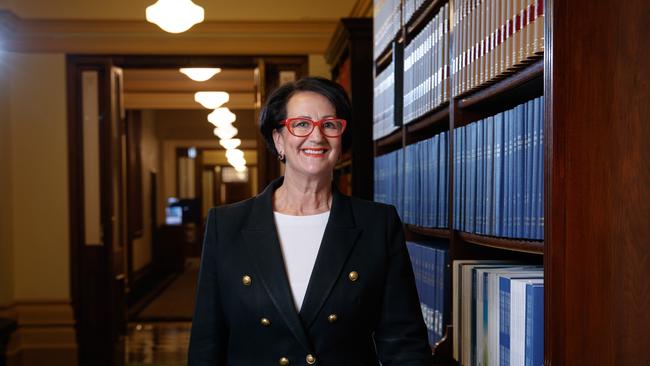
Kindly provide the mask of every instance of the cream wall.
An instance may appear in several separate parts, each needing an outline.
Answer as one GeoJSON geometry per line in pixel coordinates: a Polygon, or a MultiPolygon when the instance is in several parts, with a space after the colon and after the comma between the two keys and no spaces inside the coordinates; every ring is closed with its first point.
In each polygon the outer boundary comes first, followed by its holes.
{"type": "Polygon", "coordinates": [[[13,302],[14,283],[13,272],[12,216],[11,167],[11,135],[10,112],[9,108],[10,104],[10,92],[11,88],[8,64],[8,56],[0,50],[0,173],[0,217],[0,308],[13,302]]]}
{"type": "Polygon", "coordinates": [[[323,54],[311,54],[308,56],[309,76],[320,76],[329,79],[331,78],[330,65],[328,65],[323,54]]]}
{"type": "Polygon", "coordinates": [[[70,296],[69,257],[68,164],[66,107],[65,56],[61,54],[10,54],[8,59],[11,77],[10,108],[11,163],[12,207],[12,238],[14,265],[14,301],[53,300],[68,300],[70,296]]]}

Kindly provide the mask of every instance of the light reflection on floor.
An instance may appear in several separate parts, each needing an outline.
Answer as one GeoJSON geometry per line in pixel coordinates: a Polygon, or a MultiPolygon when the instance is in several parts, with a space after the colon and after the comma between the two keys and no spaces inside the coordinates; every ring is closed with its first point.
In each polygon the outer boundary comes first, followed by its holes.
{"type": "Polygon", "coordinates": [[[187,365],[187,354],[191,322],[157,322],[155,323],[129,323],[125,346],[126,362],[126,366],[142,366],[146,365],[167,366],[183,366],[187,365]]]}

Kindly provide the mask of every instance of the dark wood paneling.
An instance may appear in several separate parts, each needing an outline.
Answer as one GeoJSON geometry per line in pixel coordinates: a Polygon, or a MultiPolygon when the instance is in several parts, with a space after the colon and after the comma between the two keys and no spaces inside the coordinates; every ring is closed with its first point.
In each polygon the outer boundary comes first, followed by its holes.
{"type": "Polygon", "coordinates": [[[650,263],[648,244],[650,240],[650,144],[649,110],[650,48],[648,43],[650,7],[645,0],[620,1],[604,0],[600,1],[552,1],[552,16],[552,39],[548,40],[552,53],[547,54],[548,76],[546,80],[548,131],[553,140],[547,147],[547,223],[547,272],[549,276],[546,303],[547,361],[554,365],[648,365],[650,361],[647,345],[650,337],[650,290],[647,274],[650,263]]]}

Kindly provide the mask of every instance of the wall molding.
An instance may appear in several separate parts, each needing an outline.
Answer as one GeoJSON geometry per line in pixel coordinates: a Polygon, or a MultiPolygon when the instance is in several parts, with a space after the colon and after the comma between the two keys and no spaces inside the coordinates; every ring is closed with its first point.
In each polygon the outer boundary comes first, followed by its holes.
{"type": "Polygon", "coordinates": [[[261,21],[208,21],[197,25],[183,34],[175,35],[161,31],[158,27],[145,21],[113,20],[63,20],[25,19],[7,10],[0,10],[0,34],[4,38],[3,48],[7,51],[82,54],[178,54],[199,55],[211,54],[230,55],[284,55],[323,54],[336,27],[337,20],[261,21]]]}
{"type": "Polygon", "coordinates": [[[38,301],[21,301],[0,307],[0,316],[15,319],[18,323],[18,328],[13,334],[7,347],[7,365],[17,366],[37,364],[58,365],[75,365],[77,361],[77,349],[74,314],[70,300],[42,300],[38,301]]]}

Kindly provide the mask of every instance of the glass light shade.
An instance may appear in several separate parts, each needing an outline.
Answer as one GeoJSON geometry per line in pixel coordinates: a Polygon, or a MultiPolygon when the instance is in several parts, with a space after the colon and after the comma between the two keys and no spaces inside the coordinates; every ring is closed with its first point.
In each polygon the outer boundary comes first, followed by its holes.
{"type": "Polygon", "coordinates": [[[194,100],[199,103],[205,108],[210,109],[217,109],[225,103],[229,101],[229,95],[227,92],[207,91],[202,91],[200,92],[196,92],[194,96],[194,100]]]}
{"type": "Polygon", "coordinates": [[[236,149],[231,149],[226,151],[226,157],[229,159],[238,158],[242,158],[244,157],[244,153],[242,150],[236,149]]]}
{"type": "Polygon", "coordinates": [[[241,140],[239,139],[223,139],[218,143],[227,150],[234,149],[238,147],[241,143],[241,140]]]}
{"type": "Polygon", "coordinates": [[[222,127],[222,126],[231,124],[236,121],[236,115],[229,110],[229,109],[225,107],[220,107],[222,108],[217,108],[212,112],[208,115],[208,121],[218,127],[222,127]]]}
{"type": "Polygon", "coordinates": [[[238,132],[237,128],[236,128],[231,125],[230,125],[222,127],[218,127],[213,130],[213,133],[220,139],[231,139],[235,136],[236,136],[238,132]]]}
{"type": "Polygon", "coordinates": [[[228,163],[233,166],[238,166],[244,165],[246,164],[246,160],[242,157],[236,158],[238,157],[235,157],[227,159],[228,163]]]}
{"type": "Polygon", "coordinates": [[[158,0],[155,4],[151,5],[146,8],[146,20],[157,25],[166,32],[173,33],[181,33],[186,31],[196,24],[204,21],[204,9],[200,6],[195,4],[190,0],[158,0]]]}
{"type": "Polygon", "coordinates": [[[180,68],[179,71],[187,76],[191,79],[198,82],[202,82],[208,80],[218,73],[221,72],[221,68],[180,68]]]}

